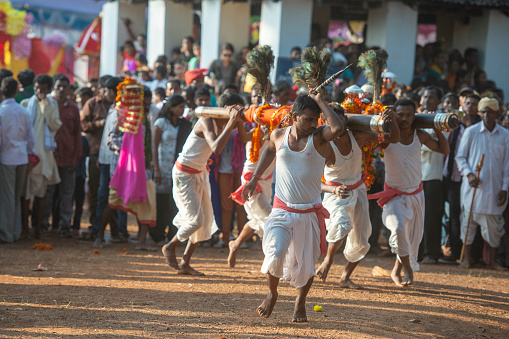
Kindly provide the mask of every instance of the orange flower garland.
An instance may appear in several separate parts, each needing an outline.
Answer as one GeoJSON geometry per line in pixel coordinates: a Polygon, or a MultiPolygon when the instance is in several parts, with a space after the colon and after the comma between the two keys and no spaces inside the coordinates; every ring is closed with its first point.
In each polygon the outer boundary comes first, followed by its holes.
{"type": "Polygon", "coordinates": [[[142,86],[134,79],[129,77],[124,79],[117,87],[116,107],[119,113],[118,115],[119,123],[119,128],[122,132],[126,132],[136,134],[138,130],[140,120],[145,119],[143,108],[144,95],[142,86]]]}
{"type": "MultiPolygon", "coordinates": [[[[375,169],[373,165],[374,158],[383,158],[383,148],[376,143],[366,143],[363,147],[363,170],[366,174],[366,178],[365,182],[368,189],[368,191],[374,181],[375,175],[375,169]],[[379,148],[379,153],[376,152],[377,147],[379,148]]],[[[380,115],[384,111],[385,107],[378,101],[374,103],[370,104],[363,110],[362,114],[369,115],[380,115]]],[[[383,133],[379,137],[379,142],[383,142],[383,133]]]]}
{"type": "Polygon", "coordinates": [[[272,108],[273,106],[269,104],[266,104],[258,108],[256,115],[254,120],[256,121],[257,125],[254,132],[253,131],[252,141],[252,145],[251,150],[249,156],[249,160],[254,163],[258,161],[259,159],[259,153],[261,141],[260,119],[262,111],[269,108],[272,108]]]}

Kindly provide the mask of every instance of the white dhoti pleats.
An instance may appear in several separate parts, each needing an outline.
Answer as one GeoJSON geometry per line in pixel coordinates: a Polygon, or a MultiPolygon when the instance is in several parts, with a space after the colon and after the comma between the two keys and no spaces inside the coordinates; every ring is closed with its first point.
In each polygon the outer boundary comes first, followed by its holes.
{"type": "Polygon", "coordinates": [[[391,235],[389,241],[392,251],[400,257],[409,255],[411,267],[415,271],[419,271],[419,265],[417,261],[419,246],[423,236],[424,220],[424,191],[414,195],[401,195],[394,198],[384,205],[383,210],[382,218],[386,227],[391,231],[391,235]]]}
{"type": "Polygon", "coordinates": [[[191,174],[178,170],[175,165],[172,172],[173,184],[173,197],[179,212],[174,219],[173,224],[179,229],[177,233],[178,240],[182,242],[188,239],[194,244],[195,243],[208,240],[218,229],[214,219],[211,197],[211,192],[208,174],[206,171],[196,174],[191,174]]]}
{"type": "MultiPolygon", "coordinates": [[[[250,228],[254,230],[260,237],[263,237],[264,231],[264,226],[267,219],[272,210],[272,206],[270,202],[272,193],[272,180],[259,180],[258,183],[263,191],[255,195],[250,200],[245,202],[244,207],[248,217],[249,222],[248,223],[250,228]]],[[[243,185],[245,181],[243,175],[241,179],[243,185]]]]}
{"type": "Polygon", "coordinates": [[[362,259],[368,253],[370,246],[368,241],[372,231],[371,224],[369,217],[369,205],[366,191],[366,187],[364,184],[350,191],[349,197],[344,199],[340,198],[334,194],[326,193],[324,197],[323,204],[330,214],[330,219],[326,219],[327,231],[327,237],[326,239],[328,243],[334,243],[348,236],[345,247],[344,254],[346,259],[351,262],[356,262],[362,259]]]}
{"type": "Polygon", "coordinates": [[[268,273],[274,276],[290,282],[290,285],[299,288],[305,286],[309,280],[315,273],[315,265],[320,255],[320,231],[318,219],[316,213],[299,214],[290,212],[280,209],[273,209],[266,222],[265,227],[265,234],[263,240],[263,250],[265,257],[262,267],[261,272],[265,274],[268,273]]]}
{"type": "MultiPolygon", "coordinates": [[[[474,240],[477,226],[480,226],[482,238],[492,247],[498,248],[500,245],[500,241],[505,232],[504,227],[504,220],[503,215],[496,215],[486,214],[472,213],[470,223],[469,230],[466,242],[466,245],[471,245],[474,240]]],[[[465,236],[469,213],[466,209],[463,209],[461,217],[461,239],[465,241],[465,236]]]]}

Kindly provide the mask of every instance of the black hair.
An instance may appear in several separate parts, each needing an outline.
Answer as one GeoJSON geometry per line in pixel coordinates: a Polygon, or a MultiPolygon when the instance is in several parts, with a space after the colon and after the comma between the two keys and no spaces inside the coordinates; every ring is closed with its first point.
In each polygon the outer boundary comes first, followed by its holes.
{"type": "Polygon", "coordinates": [[[152,92],[149,87],[145,86],[143,86],[144,99],[145,98],[152,98],[152,92]]]}
{"type": "Polygon", "coordinates": [[[465,101],[469,98],[473,98],[477,100],[478,102],[482,99],[481,98],[479,95],[472,93],[468,95],[467,95],[465,99],[465,101]]]}
{"type": "Polygon", "coordinates": [[[104,75],[99,78],[99,87],[102,88],[106,87],[105,84],[106,86],[106,81],[111,78],[113,77],[110,75],[104,75]]]}
{"type": "Polygon", "coordinates": [[[33,85],[33,82],[35,77],[35,73],[30,69],[27,69],[20,71],[17,76],[18,79],[22,86],[25,87],[31,85],[33,85]]]}
{"type": "Polygon", "coordinates": [[[148,64],[148,61],[145,55],[141,53],[137,53],[135,58],[137,58],[135,59],[141,63],[141,64],[146,65],[148,64]]]}
{"type": "Polygon", "coordinates": [[[47,84],[49,90],[50,89],[51,89],[53,85],[53,81],[51,77],[49,75],[45,74],[38,74],[34,79],[34,84],[37,83],[40,85],[45,84],[47,84]]]}
{"type": "Polygon", "coordinates": [[[69,84],[70,84],[70,80],[69,79],[66,75],[58,73],[53,76],[53,83],[56,83],[58,81],[65,81],[69,84]]]}
{"type": "Polygon", "coordinates": [[[191,45],[193,45],[195,41],[194,40],[192,36],[187,36],[182,40],[187,40],[189,41],[191,45]]]}
{"type": "Polygon", "coordinates": [[[277,80],[274,85],[273,90],[273,92],[277,92],[280,93],[286,89],[291,89],[291,84],[284,80],[277,80]]]}
{"type": "Polygon", "coordinates": [[[298,116],[302,115],[302,114],[305,109],[309,109],[315,113],[320,114],[321,110],[316,101],[306,94],[303,94],[298,96],[295,101],[292,108],[292,113],[294,113],[298,116]]]}
{"type": "Polygon", "coordinates": [[[117,90],[117,86],[122,82],[121,78],[117,77],[111,77],[105,81],[104,87],[108,89],[109,90],[117,90]]]}
{"type": "Polygon", "coordinates": [[[12,71],[11,71],[7,69],[2,69],[4,68],[0,69],[0,83],[1,81],[1,80],[8,77],[12,77],[13,75],[12,71]]]}
{"type": "Polygon", "coordinates": [[[435,86],[428,86],[426,87],[425,87],[424,91],[435,91],[438,101],[441,101],[442,99],[443,94],[442,91],[439,87],[435,86]]]}
{"type": "Polygon", "coordinates": [[[15,96],[17,92],[18,82],[12,77],[5,77],[1,82],[1,86],[0,90],[6,98],[11,98],[15,96]]]}
{"type": "Polygon", "coordinates": [[[301,53],[302,53],[302,49],[298,46],[294,46],[291,50],[290,53],[294,52],[295,51],[301,53]]]}
{"type": "Polygon", "coordinates": [[[221,51],[226,50],[231,51],[233,55],[234,51],[234,48],[232,44],[227,42],[228,43],[223,43],[222,48],[221,46],[221,51]]]}
{"type": "Polygon", "coordinates": [[[453,98],[457,102],[459,103],[459,97],[456,93],[452,92],[447,93],[444,97],[443,96],[442,102],[445,102],[445,99],[449,98],[453,98]]]}
{"type": "Polygon", "coordinates": [[[186,103],[186,101],[182,96],[178,94],[174,94],[167,99],[166,102],[158,114],[157,118],[163,117],[171,122],[171,121],[173,114],[171,110],[171,108],[175,107],[183,103],[186,103]]]}
{"type": "Polygon", "coordinates": [[[244,105],[244,101],[241,96],[235,93],[230,92],[222,94],[218,99],[217,102],[218,107],[223,107],[235,105],[244,105]]]}
{"type": "Polygon", "coordinates": [[[238,87],[236,85],[232,84],[229,84],[225,85],[221,92],[222,93],[227,90],[229,89],[233,90],[237,93],[239,92],[238,87]]]}
{"type": "Polygon", "coordinates": [[[380,99],[380,101],[383,106],[394,105],[394,104],[397,100],[396,96],[394,94],[390,93],[385,93],[387,94],[382,95],[380,99]]]}
{"type": "Polygon", "coordinates": [[[167,85],[173,83],[171,84],[175,84],[180,88],[181,88],[181,84],[180,80],[176,79],[170,79],[169,81],[168,79],[167,85]]]}
{"type": "Polygon", "coordinates": [[[196,87],[194,86],[186,86],[182,91],[187,93],[188,96],[190,96],[190,100],[194,101],[196,91],[196,87]]]}
{"type": "Polygon", "coordinates": [[[402,98],[394,103],[394,111],[396,111],[399,106],[412,106],[412,107],[415,113],[416,107],[415,103],[412,99],[408,98],[402,98]]]}
{"type": "Polygon", "coordinates": [[[210,99],[210,93],[208,89],[203,87],[201,88],[196,90],[195,94],[195,98],[197,98],[203,96],[208,96],[210,99]]]}
{"type": "Polygon", "coordinates": [[[160,87],[159,87],[154,90],[154,95],[157,95],[164,99],[166,95],[165,93],[165,89],[160,87]]]}
{"type": "Polygon", "coordinates": [[[162,55],[158,56],[155,62],[156,63],[162,63],[167,64],[167,59],[166,55],[162,55]]]}
{"type": "Polygon", "coordinates": [[[166,77],[167,73],[167,71],[166,67],[162,66],[157,66],[155,70],[155,72],[160,74],[164,77],[162,78],[166,77]]]}
{"type": "Polygon", "coordinates": [[[84,87],[80,88],[75,91],[75,95],[79,95],[83,97],[83,96],[87,96],[90,98],[91,98],[95,95],[94,94],[91,88],[87,87],[84,87]]]}
{"type": "Polygon", "coordinates": [[[123,48],[127,47],[125,46],[130,46],[134,48],[135,48],[134,43],[131,41],[128,40],[124,42],[123,48]]]}
{"type": "Polygon", "coordinates": [[[478,53],[478,50],[475,48],[470,47],[466,49],[464,53],[464,58],[466,58],[474,54],[478,53]]]}

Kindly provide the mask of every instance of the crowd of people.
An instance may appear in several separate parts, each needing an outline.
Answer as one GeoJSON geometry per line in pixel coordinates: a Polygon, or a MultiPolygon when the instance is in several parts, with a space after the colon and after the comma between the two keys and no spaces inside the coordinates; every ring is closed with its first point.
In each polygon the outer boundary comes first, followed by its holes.
{"type": "MultiPolygon", "coordinates": [[[[208,65],[200,65],[200,45],[190,37],[183,38],[182,49],[174,50],[171,59],[162,54],[150,68],[145,57],[144,35],[128,42],[122,47],[123,67],[121,74],[90,79],[86,86],[77,88],[64,74],[35,74],[29,69],[19,72],[16,80],[8,69],[0,69],[0,242],[7,243],[30,238],[40,239],[47,232],[58,232],[62,237],[93,241],[93,247],[103,247],[105,227],[110,226],[112,242],[127,242],[130,237],[137,238],[140,250],[153,250],[160,245],[169,264],[183,274],[201,274],[190,266],[190,259],[197,245],[229,248],[228,264],[235,267],[236,254],[256,234],[264,239],[265,260],[262,271],[269,275],[269,295],[259,309],[260,316],[269,316],[277,295],[277,278],[283,276],[282,244],[296,240],[267,225],[280,222],[286,216],[271,214],[272,204],[282,210],[293,212],[302,202],[292,197],[302,195],[309,204],[325,191],[324,203],[332,215],[327,225],[329,249],[316,275],[325,281],[336,252],[346,237],[345,256],[349,260],[341,281],[342,287],[358,288],[349,278],[358,262],[370,251],[386,255],[379,247],[381,234],[398,257],[392,277],[397,285],[411,284],[418,264],[457,263],[466,238],[464,268],[485,262],[490,268],[503,269],[509,265],[509,212],[506,207],[509,182],[509,111],[502,92],[479,67],[477,50],[470,48],[462,55],[457,49],[446,53],[437,43],[416,48],[415,75],[411,86],[395,83],[389,84],[380,100],[394,120],[398,136],[388,135],[383,144],[387,162],[377,160],[375,181],[370,188],[364,185],[360,168],[362,144],[377,141],[377,136],[345,132],[342,103],[345,88],[354,84],[362,86],[368,99],[372,93],[361,68],[357,66],[359,55],[368,49],[363,44],[335,47],[327,40],[317,42],[317,47],[331,49],[333,62],[339,65],[354,64],[334,85],[326,101],[340,103],[327,105],[323,95],[301,95],[304,89],[280,79],[273,84],[271,104],[278,106],[293,104],[297,122],[306,111],[323,112],[330,126],[314,139],[313,166],[292,167],[282,159],[273,181],[276,147],[290,150],[303,147],[316,128],[294,138],[289,129],[280,131],[260,145],[260,151],[266,150],[258,164],[249,160],[254,126],[239,119],[242,108],[262,103],[258,87],[247,73],[248,46],[236,54],[232,44],[223,45],[218,59],[208,65]],[[143,127],[145,158],[148,179],[147,192],[155,187],[154,217],[137,214],[140,232],[129,235],[127,229],[127,212],[134,212],[132,208],[116,208],[112,202],[112,178],[119,162],[122,137],[118,127],[117,88],[128,76],[136,79],[143,89],[143,106],[147,123],[143,127]],[[411,125],[414,113],[454,112],[460,116],[460,126],[449,133],[436,130],[415,131],[411,125]],[[229,119],[197,118],[195,110],[198,106],[229,107],[229,119]],[[368,202],[367,194],[385,193],[384,184],[399,191],[401,196],[386,203],[368,202]],[[175,247],[187,241],[186,250],[180,263],[176,260],[175,247]],[[83,207],[88,196],[89,226],[82,227],[83,207]],[[316,175],[322,174],[324,167],[326,183],[317,191],[316,175]],[[236,199],[230,199],[244,185],[250,193],[236,199]],[[326,147],[332,147],[336,156],[323,162],[326,147]],[[298,177],[305,190],[289,186],[298,177]],[[485,156],[483,169],[476,176],[481,155],[485,156]],[[478,194],[472,203],[474,187],[478,194]],[[406,278],[398,277],[403,270],[406,278]]],[[[305,299],[319,253],[310,248],[294,249],[306,252],[308,277],[288,276],[299,289],[299,298],[305,299]]],[[[301,50],[292,48],[292,60],[298,64],[301,50]]],[[[299,308],[295,318],[305,317],[299,308]]],[[[299,220],[300,227],[311,221],[299,220]]]]}

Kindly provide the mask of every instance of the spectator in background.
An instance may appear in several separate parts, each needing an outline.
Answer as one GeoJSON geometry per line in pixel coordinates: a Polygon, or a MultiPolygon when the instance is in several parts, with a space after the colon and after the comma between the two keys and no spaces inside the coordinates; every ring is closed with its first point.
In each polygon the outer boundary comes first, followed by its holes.
{"type": "Polygon", "coordinates": [[[229,43],[226,43],[222,45],[220,57],[219,59],[212,62],[206,75],[206,81],[209,85],[214,86],[219,82],[227,84],[235,84],[238,69],[238,65],[232,60],[234,51],[233,45],[229,43]]]}
{"type": "MultiPolygon", "coordinates": [[[[82,130],[85,134],[88,140],[90,147],[88,170],[89,199],[90,224],[93,225],[95,220],[97,205],[97,193],[99,186],[100,174],[98,162],[99,147],[100,145],[106,118],[109,108],[112,103],[105,96],[106,87],[105,83],[112,76],[102,76],[100,79],[100,85],[99,94],[86,102],[81,112],[81,124],[82,130]]],[[[84,238],[87,238],[87,233],[84,238]]]]}
{"type": "Polygon", "coordinates": [[[45,74],[40,74],[34,78],[34,95],[29,99],[25,99],[20,104],[27,109],[33,127],[35,144],[35,154],[39,157],[40,161],[28,174],[25,179],[25,186],[22,195],[22,231],[26,237],[28,234],[28,226],[29,204],[31,199],[35,198],[36,213],[37,217],[35,223],[35,236],[38,240],[42,234],[42,222],[45,206],[45,196],[48,185],[54,185],[59,183],[60,179],[57,165],[53,153],[57,146],[53,137],[63,123],[59,117],[58,109],[48,96],[52,89],[53,81],[51,77],[45,74]]]}
{"type": "Polygon", "coordinates": [[[277,80],[273,88],[273,96],[272,101],[276,104],[282,106],[289,105],[291,104],[290,99],[290,98],[292,94],[292,89],[290,84],[286,81],[282,80],[277,80]]]}
{"type": "Polygon", "coordinates": [[[156,88],[154,92],[153,93],[152,103],[159,109],[160,109],[163,107],[165,98],[166,98],[166,94],[165,89],[161,88],[156,88]]]}
{"type": "Polygon", "coordinates": [[[83,210],[83,206],[85,199],[85,184],[87,176],[86,171],[86,158],[88,157],[90,148],[86,136],[81,135],[82,147],[82,156],[76,168],[76,174],[75,189],[73,198],[74,206],[74,214],[72,228],[72,234],[73,238],[79,238],[81,225],[81,219],[83,210]]]}
{"type": "Polygon", "coordinates": [[[130,41],[126,41],[123,46],[123,56],[124,58],[122,70],[123,72],[127,72],[130,74],[135,74],[136,70],[136,50],[134,44],[130,41]]]}
{"type": "Polygon", "coordinates": [[[187,67],[189,71],[190,71],[201,68],[200,67],[201,52],[201,48],[200,43],[196,42],[194,42],[193,45],[193,54],[194,56],[190,59],[188,63],[188,67],[187,67]]]}
{"type": "Polygon", "coordinates": [[[35,152],[34,147],[34,140],[32,124],[28,112],[20,105],[16,102],[14,98],[17,92],[18,84],[15,79],[11,77],[7,77],[2,80],[0,90],[2,92],[4,99],[0,105],[0,242],[11,242],[19,240],[22,232],[21,219],[21,198],[27,165],[29,161],[29,156],[35,152]]]}
{"type": "Polygon", "coordinates": [[[173,79],[175,79],[183,82],[184,81],[185,81],[186,66],[181,62],[175,62],[173,68],[174,75],[173,79]]]}
{"type": "Polygon", "coordinates": [[[149,86],[153,79],[150,76],[149,72],[145,70],[140,70],[142,71],[138,71],[137,76],[138,74],[138,82],[144,86],[149,86]]]}
{"type": "Polygon", "coordinates": [[[92,98],[94,94],[91,88],[87,87],[82,87],[75,92],[76,102],[77,105],[80,110],[81,111],[88,100],[92,98]]]}
{"type": "Polygon", "coordinates": [[[32,97],[34,93],[33,82],[35,77],[35,73],[30,69],[26,69],[19,72],[17,77],[20,84],[19,93],[16,94],[15,99],[18,104],[23,100],[32,97]]]}
{"type": "Polygon", "coordinates": [[[167,71],[166,67],[162,66],[158,66],[155,68],[154,75],[154,79],[150,84],[149,88],[153,91],[157,88],[161,87],[162,88],[166,88],[167,82],[168,82],[167,75],[167,71]]]}
{"type": "Polygon", "coordinates": [[[397,100],[395,95],[391,93],[387,93],[383,95],[382,95],[380,99],[381,104],[384,106],[390,106],[394,105],[397,100]]]}
{"type": "Polygon", "coordinates": [[[191,122],[182,117],[186,103],[185,99],[179,95],[173,95],[168,99],[166,104],[159,113],[154,125],[152,136],[152,155],[154,166],[154,179],[156,186],[156,201],[157,209],[156,226],[149,229],[149,233],[155,243],[163,245],[166,239],[171,240],[175,235],[177,231],[172,222],[178,211],[172,196],[173,187],[172,180],[172,170],[178,155],[179,155],[187,138],[192,130],[192,126],[191,122]],[[166,227],[168,227],[168,231],[165,235],[166,227]]]}
{"type": "Polygon", "coordinates": [[[72,237],[71,228],[71,221],[73,214],[73,199],[76,181],[76,168],[82,156],[82,142],[81,137],[80,114],[78,107],[75,103],[67,99],[67,93],[70,82],[68,78],[62,74],[56,74],[53,78],[54,85],[53,90],[53,97],[58,106],[58,110],[62,125],[55,134],[55,140],[57,147],[54,152],[54,156],[58,169],[60,181],[57,185],[49,185],[45,197],[46,203],[43,223],[49,224],[49,217],[53,210],[53,201],[58,204],[59,216],[53,215],[53,219],[58,218],[60,236],[65,237],[72,237]],[[58,197],[54,200],[57,187],[58,197]]]}
{"type": "Polygon", "coordinates": [[[158,56],[154,64],[154,69],[158,67],[158,66],[162,66],[166,68],[167,66],[168,61],[166,55],[161,55],[159,56],[158,56]]]}
{"type": "Polygon", "coordinates": [[[300,47],[296,46],[291,49],[290,55],[289,57],[291,61],[300,63],[301,59],[301,57],[302,51],[300,47]]]}
{"type": "Polygon", "coordinates": [[[187,64],[194,57],[193,50],[194,39],[190,36],[186,36],[182,41],[180,60],[181,62],[187,64]]]}
{"type": "Polygon", "coordinates": [[[93,96],[95,96],[99,94],[99,87],[100,89],[99,83],[99,79],[95,78],[91,78],[93,79],[89,79],[89,80],[87,83],[87,87],[91,89],[93,92],[93,96]]]}
{"type": "Polygon", "coordinates": [[[172,79],[168,81],[166,87],[166,96],[169,97],[170,97],[175,94],[181,94],[182,92],[180,80],[172,79]]]}

